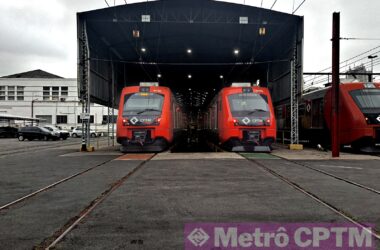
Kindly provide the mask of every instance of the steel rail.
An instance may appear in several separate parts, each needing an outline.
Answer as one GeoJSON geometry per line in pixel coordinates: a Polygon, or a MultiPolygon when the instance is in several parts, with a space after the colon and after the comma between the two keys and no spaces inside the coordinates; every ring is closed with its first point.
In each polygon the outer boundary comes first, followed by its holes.
{"type": "Polygon", "coordinates": [[[4,210],[10,207],[26,200],[35,196],[40,193],[44,192],[53,188],[54,187],[58,186],[58,185],[66,182],[76,177],[84,174],[107,163],[113,160],[114,159],[111,159],[103,162],[97,165],[87,169],[60,180],[54,183],[44,187],[40,189],[29,194],[19,198],[0,207],[0,211],[4,210]]]}
{"type": "MultiPolygon", "coordinates": [[[[34,147],[30,150],[21,149],[4,151],[5,152],[0,152],[0,158],[6,156],[18,154],[22,154],[27,153],[36,152],[49,149],[60,148],[68,146],[80,145],[80,141],[78,141],[74,143],[74,142],[61,145],[58,145],[58,143],[53,145],[42,145],[41,147],[35,148],[34,147]]],[[[100,141],[106,141],[105,137],[104,139],[102,138],[103,140],[100,141]]]]}
{"type": "Polygon", "coordinates": [[[40,242],[39,247],[47,250],[55,248],[56,245],[80,223],[99,205],[116,190],[123,184],[133,175],[152,159],[157,154],[153,154],[152,156],[142,162],[134,168],[126,175],[112,184],[109,189],[105,191],[98,197],[89,204],[85,209],[80,212],[78,216],[75,217],[71,220],[64,226],[56,232],[53,236],[46,239],[41,243],[40,242]]]}
{"type": "Polygon", "coordinates": [[[286,183],[290,186],[304,194],[318,203],[333,211],[335,213],[347,220],[366,231],[372,235],[372,236],[378,240],[380,240],[380,233],[375,230],[376,229],[371,230],[365,225],[355,219],[354,216],[350,215],[346,212],[325,201],[316,195],[309,191],[308,191],[298,184],[285,177],[273,170],[267,167],[263,164],[253,159],[249,159],[243,155],[242,156],[250,162],[253,163],[272,175],[286,183]]]}
{"type": "Polygon", "coordinates": [[[309,166],[305,164],[294,161],[278,156],[275,157],[277,157],[284,160],[300,166],[323,174],[331,177],[342,181],[353,185],[366,190],[380,195],[380,190],[375,189],[359,183],[348,179],[346,178],[335,175],[323,170],[321,170],[317,168],[309,166]]]}

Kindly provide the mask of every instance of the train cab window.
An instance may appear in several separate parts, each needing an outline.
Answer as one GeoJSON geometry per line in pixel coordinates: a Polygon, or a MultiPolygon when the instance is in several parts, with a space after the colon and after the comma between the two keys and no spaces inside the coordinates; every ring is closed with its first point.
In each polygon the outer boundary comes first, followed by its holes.
{"type": "Polygon", "coordinates": [[[124,99],[124,107],[123,114],[124,116],[131,115],[161,115],[164,100],[164,96],[156,93],[151,93],[141,92],[139,93],[135,93],[126,95],[124,99]]]}
{"type": "Polygon", "coordinates": [[[380,89],[362,89],[360,90],[354,90],[350,92],[351,95],[358,106],[362,111],[367,113],[370,112],[378,112],[380,109],[380,89]]]}
{"type": "Polygon", "coordinates": [[[233,94],[228,96],[229,104],[231,110],[232,116],[248,116],[246,115],[254,116],[258,116],[269,115],[269,111],[268,100],[266,96],[264,95],[253,93],[245,93],[241,94],[233,94]]]}

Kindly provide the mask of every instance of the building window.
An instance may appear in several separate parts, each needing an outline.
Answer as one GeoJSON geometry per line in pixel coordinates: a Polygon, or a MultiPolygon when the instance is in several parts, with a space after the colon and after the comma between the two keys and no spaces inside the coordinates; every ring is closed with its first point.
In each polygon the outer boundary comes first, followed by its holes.
{"type": "MultiPolygon", "coordinates": [[[[102,124],[103,125],[109,124],[108,123],[108,117],[110,116],[106,115],[103,115],[102,124]]],[[[111,116],[110,119],[110,123],[117,123],[117,115],[113,115],[115,116],[111,116]]]]}
{"type": "Polygon", "coordinates": [[[23,101],[24,99],[24,87],[22,86],[17,86],[17,100],[19,101],[23,101]]]}
{"type": "Polygon", "coordinates": [[[5,90],[5,86],[0,86],[0,100],[4,101],[5,99],[6,94],[4,93],[6,93],[5,90]]]}
{"type": "Polygon", "coordinates": [[[13,101],[15,100],[15,87],[13,86],[8,86],[8,100],[13,101]]]}
{"type": "Polygon", "coordinates": [[[68,87],[61,87],[61,97],[67,97],[68,95],[68,87]]]}
{"type": "MultiPolygon", "coordinates": [[[[94,124],[94,115],[91,115],[90,118],[90,123],[93,124],[94,124]]],[[[80,124],[82,123],[82,118],[81,120],[80,116],[77,116],[77,123],[80,124]]]]}
{"type": "Polygon", "coordinates": [[[56,124],[67,124],[67,116],[65,115],[57,115],[56,118],[56,124]]]}
{"type": "Polygon", "coordinates": [[[59,87],[52,87],[52,100],[58,100],[59,98],[59,87]]]}
{"type": "Polygon", "coordinates": [[[41,121],[41,123],[46,124],[52,124],[52,116],[50,115],[36,115],[37,120],[38,119],[42,119],[44,121],[41,121]]]}
{"type": "Polygon", "coordinates": [[[50,100],[50,87],[44,86],[43,89],[43,100],[50,100]]]}

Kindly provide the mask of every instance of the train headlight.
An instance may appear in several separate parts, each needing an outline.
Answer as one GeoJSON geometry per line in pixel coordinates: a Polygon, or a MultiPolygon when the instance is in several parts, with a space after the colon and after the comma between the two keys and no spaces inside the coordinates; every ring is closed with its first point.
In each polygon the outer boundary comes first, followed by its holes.
{"type": "Polygon", "coordinates": [[[159,117],[155,119],[154,122],[154,123],[159,125],[162,119],[163,118],[159,117]]]}
{"type": "Polygon", "coordinates": [[[123,120],[123,125],[125,126],[129,126],[130,124],[128,119],[126,118],[124,119],[123,120]]]}
{"type": "Polygon", "coordinates": [[[268,126],[272,125],[271,124],[271,120],[270,119],[266,119],[265,121],[264,119],[264,124],[268,126]]]}
{"type": "Polygon", "coordinates": [[[237,125],[238,127],[239,123],[237,119],[233,119],[233,122],[236,127],[237,125]]]}

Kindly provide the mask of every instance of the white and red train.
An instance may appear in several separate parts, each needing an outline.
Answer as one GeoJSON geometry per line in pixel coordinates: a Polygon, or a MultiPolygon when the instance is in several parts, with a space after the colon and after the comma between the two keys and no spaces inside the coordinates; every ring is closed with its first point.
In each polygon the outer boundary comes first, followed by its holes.
{"type": "MultiPolygon", "coordinates": [[[[369,83],[357,82],[355,83],[342,83],[340,86],[340,112],[339,121],[340,127],[339,134],[339,138],[341,146],[350,146],[358,151],[367,152],[380,152],[380,83],[369,83]]],[[[329,87],[303,94],[299,108],[299,117],[300,139],[314,145],[320,144],[326,147],[330,146],[330,130],[332,125],[331,112],[332,99],[331,94],[331,87],[329,87]]],[[[279,131],[285,131],[290,129],[290,104],[284,104],[276,107],[276,113],[279,131]]]]}
{"type": "Polygon", "coordinates": [[[155,83],[146,83],[141,86],[125,87],[122,91],[119,107],[119,111],[117,125],[117,141],[121,146],[121,152],[159,152],[165,150],[169,145],[173,143],[174,138],[183,130],[185,118],[180,107],[177,103],[172,93],[169,88],[159,86],[155,83]]]}
{"type": "Polygon", "coordinates": [[[276,123],[275,116],[270,94],[268,89],[263,87],[253,86],[249,83],[236,83],[229,87],[224,88],[215,96],[208,109],[203,115],[203,126],[212,136],[215,142],[219,144],[227,150],[235,151],[270,152],[272,143],[276,141],[276,123]]]}

